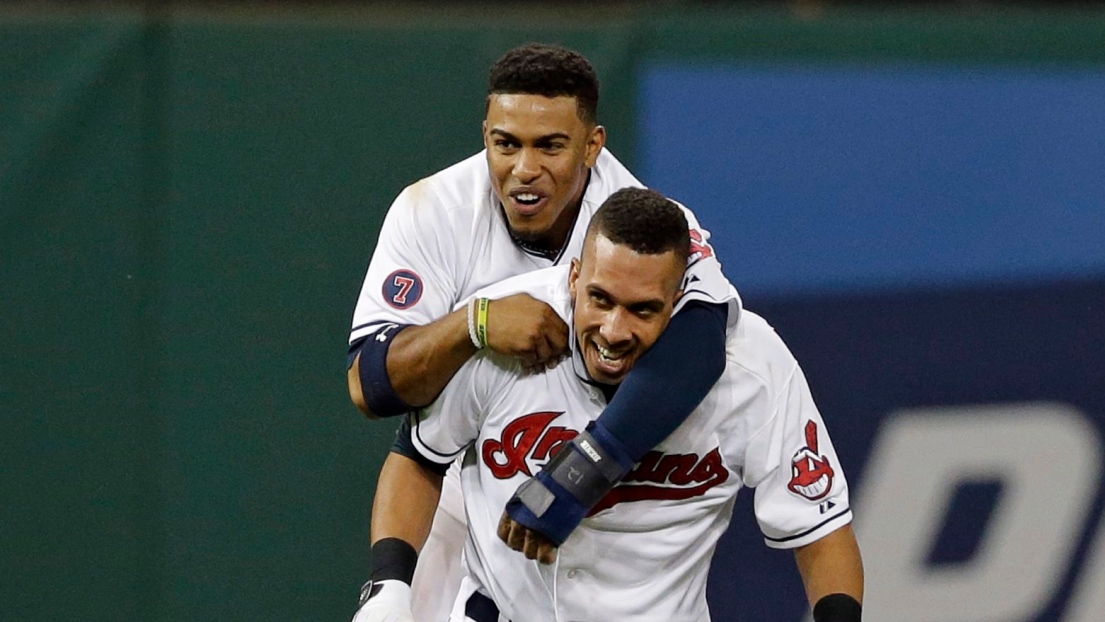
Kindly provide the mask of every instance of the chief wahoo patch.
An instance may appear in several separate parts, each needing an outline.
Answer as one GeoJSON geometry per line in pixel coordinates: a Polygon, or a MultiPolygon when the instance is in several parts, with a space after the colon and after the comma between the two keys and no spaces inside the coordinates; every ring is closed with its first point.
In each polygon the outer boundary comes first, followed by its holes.
{"type": "Polygon", "coordinates": [[[834,476],[834,472],[827,457],[819,454],[818,445],[818,428],[816,423],[810,419],[805,427],[806,446],[800,449],[792,459],[792,477],[787,486],[790,491],[811,501],[819,500],[827,495],[831,489],[834,476]]]}

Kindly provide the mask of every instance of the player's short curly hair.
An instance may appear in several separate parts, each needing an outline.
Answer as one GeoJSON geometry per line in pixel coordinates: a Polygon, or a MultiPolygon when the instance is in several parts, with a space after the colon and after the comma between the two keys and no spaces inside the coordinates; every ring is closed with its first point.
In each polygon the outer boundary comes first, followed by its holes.
{"type": "Polygon", "coordinates": [[[689,225],[682,211],[675,203],[656,191],[642,188],[623,188],[609,196],[592,218],[588,228],[588,239],[596,232],[618,245],[628,246],[639,254],[660,254],[674,250],[678,258],[686,262],[690,254],[689,225]]]}
{"type": "Polygon", "coordinates": [[[599,82],[592,65],[584,56],[572,50],[552,44],[530,43],[512,49],[504,54],[490,69],[488,95],[499,94],[530,94],[548,97],[569,96],[576,98],[579,117],[586,122],[596,124],[599,98],[599,82]]]}

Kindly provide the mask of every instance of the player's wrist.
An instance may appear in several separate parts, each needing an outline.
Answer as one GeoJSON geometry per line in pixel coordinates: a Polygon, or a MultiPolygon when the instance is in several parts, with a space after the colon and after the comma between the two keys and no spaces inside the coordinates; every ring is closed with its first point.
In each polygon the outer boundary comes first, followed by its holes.
{"type": "Polygon", "coordinates": [[[531,479],[523,483],[508,502],[506,508],[507,514],[517,522],[540,533],[559,547],[588,513],[611,488],[615,486],[633,466],[634,462],[623,445],[597,422],[591,422],[584,431],[569,443],[531,479]]]}
{"type": "Polygon", "coordinates": [[[371,552],[371,571],[370,578],[374,581],[399,581],[409,586],[412,582],[418,556],[417,552],[411,544],[399,538],[390,537],[381,539],[372,545],[371,552]]]}
{"type": "Polygon", "coordinates": [[[398,538],[384,538],[372,545],[371,578],[361,587],[358,608],[352,622],[406,622],[414,620],[411,613],[411,584],[417,560],[417,553],[412,545],[398,538]]]}
{"type": "Polygon", "coordinates": [[[473,298],[466,306],[466,313],[467,327],[470,340],[478,351],[488,346],[487,332],[488,312],[490,299],[486,298],[473,298]]]}
{"type": "Polygon", "coordinates": [[[843,593],[836,593],[825,596],[818,600],[813,609],[813,622],[861,622],[862,606],[854,597],[843,593]]]}

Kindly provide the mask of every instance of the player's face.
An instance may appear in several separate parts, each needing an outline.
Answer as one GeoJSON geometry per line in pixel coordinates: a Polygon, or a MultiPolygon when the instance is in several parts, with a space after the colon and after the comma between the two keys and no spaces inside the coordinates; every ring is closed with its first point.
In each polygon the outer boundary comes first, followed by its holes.
{"type": "Polygon", "coordinates": [[[582,260],[573,260],[569,283],[574,309],[574,329],[587,370],[595,381],[608,384],[618,384],[625,378],[638,358],[653,345],[668,324],[675,304],[681,294],[678,290],[684,271],[684,265],[673,251],[657,255],[639,254],[628,247],[615,244],[600,234],[586,243],[582,260]]]}
{"type": "Polygon", "coordinates": [[[526,94],[494,94],[489,97],[487,114],[483,130],[490,174],[495,192],[502,204],[511,230],[518,239],[559,249],[569,234],[586,185],[588,171],[595,163],[605,141],[605,129],[580,120],[575,97],[548,97],[526,94]]]}

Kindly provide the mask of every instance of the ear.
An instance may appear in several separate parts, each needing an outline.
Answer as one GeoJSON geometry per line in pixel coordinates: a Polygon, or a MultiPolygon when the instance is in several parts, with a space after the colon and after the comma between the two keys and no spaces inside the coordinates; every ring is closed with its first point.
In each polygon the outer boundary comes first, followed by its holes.
{"type": "Polygon", "coordinates": [[[488,126],[486,118],[482,123],[481,128],[481,134],[482,140],[486,148],[490,148],[488,137],[488,126]]]}
{"type": "Polygon", "coordinates": [[[578,280],[580,272],[580,260],[572,257],[568,283],[570,296],[574,299],[576,295],[576,284],[578,280]]]}
{"type": "Polygon", "coordinates": [[[604,126],[596,125],[591,131],[588,137],[586,148],[586,166],[589,168],[594,166],[600,153],[606,142],[606,131],[604,126]]]}

